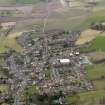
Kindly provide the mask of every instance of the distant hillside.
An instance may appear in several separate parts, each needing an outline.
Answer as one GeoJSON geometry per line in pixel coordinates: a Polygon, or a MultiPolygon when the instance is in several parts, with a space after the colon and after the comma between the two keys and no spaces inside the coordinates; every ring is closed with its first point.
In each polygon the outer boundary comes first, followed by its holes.
{"type": "Polygon", "coordinates": [[[46,0],[0,0],[0,5],[7,4],[31,4],[39,2],[42,2],[46,0]]]}
{"type": "Polygon", "coordinates": [[[31,4],[39,2],[42,2],[46,0],[16,0],[16,3],[25,4],[31,4]]]}

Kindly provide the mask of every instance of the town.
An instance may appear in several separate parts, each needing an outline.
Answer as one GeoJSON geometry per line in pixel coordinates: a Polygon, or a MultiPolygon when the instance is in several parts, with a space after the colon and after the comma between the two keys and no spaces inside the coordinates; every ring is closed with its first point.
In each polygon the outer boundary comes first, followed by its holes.
{"type": "Polygon", "coordinates": [[[27,1],[22,2],[18,0],[16,4],[13,2],[9,4],[5,4],[3,0],[0,5],[0,105],[98,105],[104,105],[105,103],[105,46],[104,48],[105,40],[105,26],[104,9],[105,1],[94,0],[86,1],[82,2],[81,0],[57,0],[49,0],[46,2],[43,0],[33,2],[33,0],[29,2],[27,1]]]}
{"type": "Polygon", "coordinates": [[[20,53],[18,53],[11,49],[5,54],[4,54],[3,58],[6,62],[6,64],[3,68],[7,70],[9,74],[12,78],[10,80],[11,87],[11,91],[14,91],[16,94],[16,102],[20,102],[19,98],[21,93],[27,85],[32,84],[36,85],[38,90],[39,94],[50,93],[58,93],[59,91],[63,91],[65,95],[66,94],[71,93],[76,91],[85,90],[90,90],[92,89],[92,85],[84,78],[84,73],[85,75],[83,68],[80,66],[83,64],[90,63],[87,59],[83,59],[85,58],[79,53],[78,49],[74,44],[75,40],[79,37],[80,33],[79,31],[75,32],[66,32],[62,30],[52,30],[45,33],[37,39],[34,39],[36,40],[30,38],[31,36],[30,34],[26,33],[17,38],[18,43],[20,43],[23,47],[27,48],[24,52],[20,53]]]}

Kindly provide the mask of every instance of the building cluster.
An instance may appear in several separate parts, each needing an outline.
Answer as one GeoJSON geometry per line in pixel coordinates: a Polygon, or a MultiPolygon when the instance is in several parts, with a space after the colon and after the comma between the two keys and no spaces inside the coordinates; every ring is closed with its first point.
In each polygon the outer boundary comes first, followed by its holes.
{"type": "Polygon", "coordinates": [[[74,92],[78,92],[82,90],[91,90],[92,88],[91,84],[84,78],[85,74],[85,73],[81,65],[86,63],[85,59],[81,55],[77,47],[74,43],[80,34],[80,32],[79,31],[75,32],[66,32],[62,30],[50,30],[38,37],[40,38],[34,39],[30,38],[30,33],[26,33],[22,35],[17,38],[18,43],[26,49],[21,53],[18,53],[12,50],[10,50],[7,54],[6,53],[4,58],[5,60],[7,65],[7,69],[12,78],[11,83],[12,83],[11,88],[11,90],[15,93],[16,93],[15,99],[15,103],[17,103],[20,105],[20,95],[21,93],[27,85],[32,84],[36,85],[39,94],[50,93],[56,93],[60,91],[62,91],[66,94],[74,92]]]}

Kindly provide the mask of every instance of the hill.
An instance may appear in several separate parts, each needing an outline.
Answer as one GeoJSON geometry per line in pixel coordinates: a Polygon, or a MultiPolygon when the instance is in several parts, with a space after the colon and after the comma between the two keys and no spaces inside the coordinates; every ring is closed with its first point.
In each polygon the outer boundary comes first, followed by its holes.
{"type": "Polygon", "coordinates": [[[1,5],[5,4],[3,5],[7,4],[5,5],[12,4],[31,4],[39,2],[42,2],[46,0],[0,0],[0,5],[1,5]]]}

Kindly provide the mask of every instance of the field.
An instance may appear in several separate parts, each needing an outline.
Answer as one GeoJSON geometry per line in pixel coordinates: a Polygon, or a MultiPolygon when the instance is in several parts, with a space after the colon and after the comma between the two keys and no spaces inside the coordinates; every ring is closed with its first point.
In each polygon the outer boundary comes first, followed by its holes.
{"type": "Polygon", "coordinates": [[[57,13],[52,13],[50,18],[49,16],[49,18],[46,26],[46,30],[51,29],[55,29],[53,28],[57,29],[56,28],[67,30],[71,30],[69,29],[74,30],[75,30],[76,26],[77,27],[85,20],[86,16],[85,12],[83,10],[79,10],[75,9],[77,10],[72,10],[67,12],[56,14],[57,13]],[[78,14],[76,14],[77,11],[78,14]],[[52,16],[55,15],[54,17],[52,16]]]}
{"type": "Polygon", "coordinates": [[[95,80],[94,79],[93,84],[96,90],[101,90],[99,89],[104,90],[105,90],[105,80],[95,80]]]}
{"type": "Polygon", "coordinates": [[[81,48],[80,50],[84,52],[85,51],[96,51],[100,52],[98,51],[105,52],[105,45],[104,47],[105,43],[105,36],[99,36],[97,37],[92,41],[89,43],[91,44],[89,48],[81,48]]]}
{"type": "Polygon", "coordinates": [[[72,103],[74,105],[102,105],[99,103],[102,98],[105,97],[105,90],[98,90],[96,91],[92,91],[88,92],[80,93],[79,94],[75,96],[69,97],[67,99],[70,104],[72,103]]]}
{"type": "Polygon", "coordinates": [[[100,102],[101,98],[102,100],[104,96],[105,98],[105,90],[96,90],[98,91],[94,91],[82,93],[79,94],[80,99],[79,103],[81,103],[78,105],[101,105],[100,102]]]}
{"type": "Polygon", "coordinates": [[[90,61],[91,60],[92,62],[96,62],[101,61],[105,59],[105,52],[98,51],[96,52],[92,52],[88,54],[87,55],[90,61]]]}
{"type": "Polygon", "coordinates": [[[97,37],[97,35],[98,37],[101,32],[99,31],[94,30],[90,29],[86,29],[88,30],[84,30],[76,42],[76,45],[79,45],[84,44],[91,41],[97,37]]]}
{"type": "Polygon", "coordinates": [[[90,65],[85,67],[87,74],[87,78],[90,80],[94,80],[103,78],[105,75],[105,65],[103,64],[99,64],[97,65],[90,65]]]}
{"type": "Polygon", "coordinates": [[[2,38],[1,36],[0,41],[0,53],[2,53],[8,50],[8,48],[12,48],[18,52],[18,51],[22,51],[22,50],[21,46],[18,45],[15,39],[15,38],[8,37],[2,38]]]}
{"type": "Polygon", "coordinates": [[[105,43],[105,37],[103,36],[99,36],[94,40],[92,41],[92,45],[90,46],[90,50],[93,49],[91,50],[101,51],[105,51],[105,45],[104,47],[105,43]]]}
{"type": "Polygon", "coordinates": [[[8,85],[5,84],[1,84],[0,87],[0,91],[2,92],[6,92],[7,93],[9,88],[8,85]]]}

